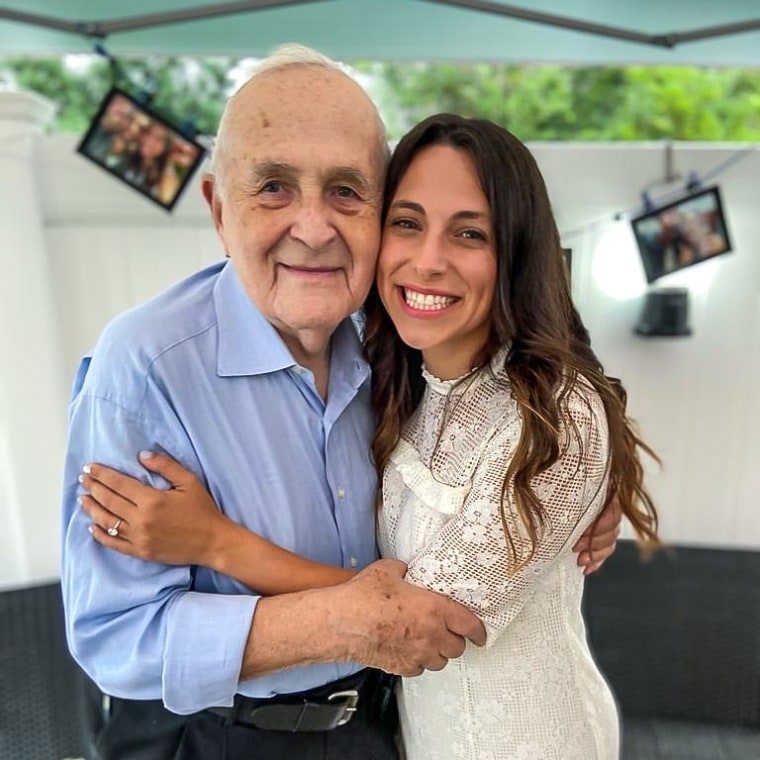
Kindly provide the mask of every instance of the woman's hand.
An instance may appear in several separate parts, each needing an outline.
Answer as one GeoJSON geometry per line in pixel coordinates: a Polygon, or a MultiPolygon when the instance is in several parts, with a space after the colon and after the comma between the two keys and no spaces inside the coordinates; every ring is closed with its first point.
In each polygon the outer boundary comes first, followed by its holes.
{"type": "Polygon", "coordinates": [[[583,574],[587,575],[598,570],[606,560],[613,554],[620,531],[623,513],[617,499],[614,497],[576,543],[573,549],[578,555],[577,564],[583,568],[583,574]]]}
{"type": "Polygon", "coordinates": [[[160,475],[172,485],[170,490],[155,489],[117,471],[99,464],[86,465],[79,479],[86,492],[80,498],[81,507],[92,519],[91,534],[100,544],[125,554],[143,559],[178,565],[213,565],[211,556],[216,539],[229,523],[196,476],[168,456],[141,451],[139,458],[145,468],[160,475]]]}
{"type": "Polygon", "coordinates": [[[170,490],[155,489],[117,471],[99,464],[85,465],[80,480],[86,492],[80,499],[82,508],[92,519],[91,534],[103,546],[134,557],[176,565],[200,565],[234,578],[262,594],[280,594],[338,584],[354,577],[357,571],[311,561],[284,549],[234,522],[222,514],[197,477],[168,456],[141,452],[140,461],[145,468],[160,475],[172,485],[170,490]]]}

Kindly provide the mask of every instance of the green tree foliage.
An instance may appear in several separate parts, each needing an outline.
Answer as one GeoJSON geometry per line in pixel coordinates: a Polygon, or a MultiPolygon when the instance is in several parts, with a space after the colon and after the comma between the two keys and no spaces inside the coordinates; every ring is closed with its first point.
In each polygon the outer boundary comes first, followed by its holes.
{"type": "Polygon", "coordinates": [[[36,91],[58,104],[56,129],[67,132],[84,132],[102,99],[113,83],[136,97],[149,96],[151,108],[180,124],[192,121],[200,132],[211,134],[215,132],[225,99],[232,84],[229,75],[236,63],[234,59],[196,59],[175,57],[135,59],[121,59],[114,68],[104,59],[93,56],[88,60],[80,60],[73,66],[64,59],[12,58],[0,59],[0,81],[7,87],[36,91]]]}
{"type": "Polygon", "coordinates": [[[392,137],[397,137],[417,121],[440,110],[487,118],[505,125],[524,140],[658,140],[754,141],[760,139],[760,70],[706,69],[691,67],[571,67],[541,66],[365,63],[356,67],[376,81],[375,94],[388,121],[392,137]]]}
{"type": "Polygon", "coordinates": [[[109,88],[110,79],[107,66],[93,66],[86,76],[77,76],[68,70],[62,59],[6,59],[0,62],[0,79],[4,84],[5,88],[29,90],[45,96],[58,105],[57,126],[63,131],[83,131],[90,119],[97,109],[97,105],[109,88]]]}
{"type": "MultiPolygon", "coordinates": [[[[606,141],[656,140],[755,141],[760,139],[760,70],[704,69],[693,67],[575,67],[478,64],[468,65],[429,63],[406,64],[363,62],[353,66],[369,82],[369,86],[389,127],[390,137],[397,138],[421,118],[441,110],[488,118],[506,126],[525,141],[589,140],[606,141]]],[[[233,59],[198,59],[170,57],[120,60],[115,82],[137,96],[143,91],[154,92],[152,106],[177,122],[193,121],[201,132],[214,134],[225,98],[233,86],[230,73],[239,62],[233,59]]],[[[82,133],[115,76],[106,60],[94,56],[73,69],[64,59],[0,58],[0,84],[38,91],[59,104],[58,130],[82,133]]]]}

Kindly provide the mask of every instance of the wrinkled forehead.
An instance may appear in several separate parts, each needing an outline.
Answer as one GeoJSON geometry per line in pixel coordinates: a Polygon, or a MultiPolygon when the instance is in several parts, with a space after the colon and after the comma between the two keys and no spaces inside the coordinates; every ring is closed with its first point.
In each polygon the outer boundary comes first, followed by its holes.
{"type": "Polygon", "coordinates": [[[352,166],[366,174],[372,182],[381,182],[382,163],[379,159],[380,132],[376,112],[368,97],[355,82],[340,72],[304,65],[265,73],[245,86],[230,105],[227,140],[233,151],[235,161],[241,160],[247,163],[266,161],[297,165],[304,162],[311,165],[329,161],[344,166],[352,166]]]}

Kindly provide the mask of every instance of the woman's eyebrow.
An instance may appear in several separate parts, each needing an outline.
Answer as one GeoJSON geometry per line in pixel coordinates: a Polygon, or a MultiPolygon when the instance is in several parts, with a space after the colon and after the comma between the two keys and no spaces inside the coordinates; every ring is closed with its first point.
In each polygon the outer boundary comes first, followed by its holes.
{"type": "MultiPolygon", "coordinates": [[[[450,219],[457,220],[473,220],[486,222],[490,222],[490,214],[487,212],[472,210],[461,210],[452,215],[450,219]]],[[[412,201],[404,200],[400,200],[392,203],[390,208],[394,209],[399,208],[407,209],[415,212],[424,215],[425,211],[422,205],[412,201]]]]}
{"type": "Polygon", "coordinates": [[[414,211],[424,216],[425,211],[423,206],[417,203],[410,201],[402,200],[394,201],[389,208],[402,208],[414,211]]]}
{"type": "Polygon", "coordinates": [[[491,215],[485,212],[470,210],[463,210],[456,213],[452,216],[452,219],[465,219],[489,221],[491,215]]]}

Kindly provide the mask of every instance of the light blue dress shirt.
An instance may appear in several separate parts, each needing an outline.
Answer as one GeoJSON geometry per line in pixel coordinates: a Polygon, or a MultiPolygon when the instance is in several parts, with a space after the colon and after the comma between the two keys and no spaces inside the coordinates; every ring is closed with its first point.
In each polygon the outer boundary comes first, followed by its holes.
{"type": "Polygon", "coordinates": [[[84,464],[96,460],[163,488],[167,484],[143,470],[136,457],[140,450],[165,451],[199,476],[228,517],[298,554],[325,563],[360,569],[375,559],[374,504],[377,478],[368,453],[373,426],[369,403],[369,373],[352,320],[346,319],[333,335],[328,400],[322,402],[309,371],[297,365],[282,339],[248,298],[231,264],[221,263],[203,270],[148,302],[118,317],[105,329],[91,357],[85,357],[75,382],[65,474],[62,581],[69,647],[79,663],[106,693],[128,699],[162,699],[170,711],[185,714],[214,705],[231,705],[235,692],[261,697],[311,688],[345,676],[358,669],[354,663],[318,664],[238,683],[242,658],[258,597],[237,581],[201,567],[171,566],[143,561],[100,547],[87,532],[89,521],[76,502],[81,489],[77,479],[84,464]]]}

